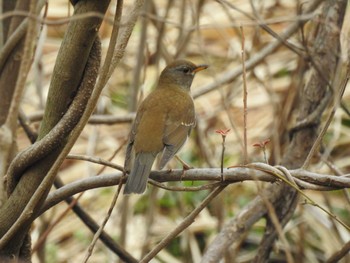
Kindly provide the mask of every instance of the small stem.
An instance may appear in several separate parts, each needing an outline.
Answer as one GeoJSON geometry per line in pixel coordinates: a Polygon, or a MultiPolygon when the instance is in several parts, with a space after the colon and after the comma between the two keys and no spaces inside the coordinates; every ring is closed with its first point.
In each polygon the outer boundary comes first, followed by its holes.
{"type": "Polygon", "coordinates": [[[268,161],[266,153],[266,147],[265,146],[261,149],[263,150],[264,158],[266,164],[269,164],[268,161]]]}
{"type": "Polygon", "coordinates": [[[224,163],[224,159],[225,147],[225,143],[226,135],[222,135],[222,147],[221,162],[221,180],[223,183],[224,179],[223,169],[224,163]]]}
{"type": "Polygon", "coordinates": [[[224,161],[225,145],[225,141],[226,137],[230,130],[231,129],[218,129],[220,130],[216,130],[216,134],[217,133],[221,134],[222,138],[222,145],[221,162],[221,182],[225,181],[224,180],[224,175],[223,171],[224,161]]]}

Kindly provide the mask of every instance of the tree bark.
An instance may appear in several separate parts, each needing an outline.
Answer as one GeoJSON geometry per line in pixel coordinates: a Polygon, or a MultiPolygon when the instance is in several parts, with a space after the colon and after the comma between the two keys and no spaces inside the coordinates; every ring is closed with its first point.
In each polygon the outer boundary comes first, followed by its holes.
{"type": "MultiPolygon", "coordinates": [[[[37,144],[46,139],[59,123],[69,108],[74,106],[74,101],[79,97],[81,102],[87,103],[98,74],[99,61],[92,64],[94,76],[87,76],[88,68],[87,70],[88,59],[100,59],[100,53],[92,55],[90,53],[97,38],[97,33],[102,21],[101,17],[94,16],[76,20],[72,20],[69,24],[62,43],[57,59],[50,86],[47,103],[43,120],[41,125],[37,144]],[[82,91],[82,83],[89,89],[82,91]]],[[[42,146],[45,151],[45,147],[50,148],[50,152],[38,160],[28,161],[27,158],[31,158],[30,154],[31,150],[35,150],[36,145],[26,151],[28,156],[25,158],[26,167],[15,168],[21,173],[13,175],[9,174],[8,179],[14,183],[9,192],[11,193],[8,199],[0,210],[0,236],[3,238],[6,233],[10,230],[22,213],[40,185],[49,170],[56,160],[63,147],[65,142],[69,135],[69,132],[58,142],[53,140],[42,146]]],[[[44,189],[40,201],[26,217],[20,226],[0,248],[0,255],[2,260],[10,260],[14,258],[19,258],[28,262],[28,242],[24,242],[28,231],[40,208],[48,193],[49,189],[44,189]],[[23,254],[24,250],[26,255],[23,254]]],[[[91,0],[87,1],[78,1],[74,7],[74,15],[83,14],[89,12],[97,12],[104,15],[109,5],[109,0],[100,1],[96,0],[91,0]]],[[[76,115],[75,120],[77,122],[83,112],[86,105],[82,103],[79,111],[75,112],[76,115]]],[[[68,122],[60,126],[68,125],[70,129],[74,128],[74,123],[68,122]]],[[[95,53],[99,47],[95,45],[95,53]]],[[[14,162],[10,165],[15,167],[14,162]]]]}

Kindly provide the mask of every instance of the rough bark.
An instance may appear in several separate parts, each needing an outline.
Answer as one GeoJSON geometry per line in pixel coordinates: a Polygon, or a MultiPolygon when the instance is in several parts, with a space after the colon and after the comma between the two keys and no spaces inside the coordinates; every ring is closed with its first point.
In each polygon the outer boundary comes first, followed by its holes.
{"type": "MultiPolygon", "coordinates": [[[[70,22],[59,52],[51,81],[49,93],[43,121],[40,130],[38,140],[43,140],[56,126],[68,110],[74,104],[73,101],[80,96],[80,99],[86,103],[94,85],[97,77],[98,69],[98,64],[94,63],[94,76],[87,76],[83,71],[87,72],[87,63],[91,49],[97,37],[97,33],[102,21],[101,17],[90,17],[70,22]],[[81,85],[84,81],[89,90],[85,94],[80,93],[81,85]]],[[[15,223],[22,213],[26,206],[60,153],[69,134],[52,148],[51,152],[39,160],[28,164],[20,170],[21,174],[16,174],[14,188],[5,204],[0,208],[0,236],[3,237],[15,223]]],[[[25,218],[25,220],[12,236],[9,241],[5,242],[0,249],[0,255],[3,259],[11,260],[18,257],[25,261],[30,261],[30,256],[28,253],[28,242],[24,242],[28,231],[40,208],[43,201],[48,193],[49,189],[45,189],[40,201],[25,218]]],[[[109,0],[101,1],[91,0],[77,2],[74,8],[75,10],[74,14],[82,14],[88,12],[98,12],[104,15],[109,4],[109,0]]],[[[85,104],[80,104],[81,110],[77,112],[78,116],[77,121],[84,110],[85,104]]]]}

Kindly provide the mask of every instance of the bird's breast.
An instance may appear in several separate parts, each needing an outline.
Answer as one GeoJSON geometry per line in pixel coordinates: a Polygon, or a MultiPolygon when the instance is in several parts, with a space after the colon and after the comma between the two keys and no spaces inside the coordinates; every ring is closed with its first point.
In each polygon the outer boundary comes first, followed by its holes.
{"type": "Polygon", "coordinates": [[[185,92],[172,92],[167,101],[168,115],[167,117],[180,122],[189,114],[194,113],[194,105],[193,100],[189,93],[185,92]]]}
{"type": "Polygon", "coordinates": [[[192,126],[194,122],[194,104],[190,95],[186,92],[169,89],[170,90],[165,89],[163,90],[156,90],[147,97],[140,107],[142,114],[136,133],[134,145],[135,152],[152,152],[157,153],[163,150],[164,146],[163,142],[164,132],[166,130],[166,126],[170,124],[192,126]]]}

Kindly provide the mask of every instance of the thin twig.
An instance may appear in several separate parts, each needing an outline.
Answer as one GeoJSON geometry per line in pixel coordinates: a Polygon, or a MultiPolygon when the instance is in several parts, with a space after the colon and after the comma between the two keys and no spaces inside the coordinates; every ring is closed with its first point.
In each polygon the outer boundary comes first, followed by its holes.
{"type": "MultiPolygon", "coordinates": [[[[117,170],[122,171],[124,170],[123,166],[116,164],[98,157],[87,156],[83,155],[70,154],[66,157],[67,159],[82,160],[87,161],[93,163],[99,164],[113,168],[117,170]]],[[[98,175],[100,173],[99,171],[98,175]]]]}
{"type": "Polygon", "coordinates": [[[221,134],[222,138],[222,144],[221,161],[221,166],[220,164],[221,171],[221,182],[223,182],[225,178],[224,177],[224,162],[225,146],[225,142],[227,134],[229,133],[230,129],[223,129],[225,130],[220,129],[215,132],[221,134]]]}
{"type": "MultiPolygon", "coordinates": [[[[288,39],[292,35],[299,30],[300,26],[300,21],[296,21],[290,25],[284,32],[280,34],[280,39],[275,39],[277,40],[267,45],[252,57],[246,61],[246,71],[250,70],[263,61],[264,61],[267,56],[271,54],[276,50],[283,44],[282,40],[288,39]]],[[[215,82],[207,84],[203,87],[197,89],[197,91],[193,92],[193,99],[204,95],[226,84],[231,82],[235,79],[242,74],[242,67],[238,67],[236,68],[225,72],[216,78],[215,82]]],[[[305,14],[313,13],[316,8],[323,0],[316,0],[311,3],[305,11],[305,14]]]]}
{"type": "MultiPolygon", "coordinates": [[[[129,111],[136,111],[138,104],[138,92],[140,87],[140,83],[142,68],[145,64],[145,50],[147,39],[148,19],[141,17],[140,19],[141,29],[136,58],[135,65],[133,69],[131,82],[130,84],[130,88],[128,89],[129,95],[128,97],[129,99],[128,103],[129,111]]],[[[143,7],[144,12],[148,13],[151,5],[150,1],[146,1],[143,7]]]]}
{"type": "MultiPolygon", "coordinates": [[[[59,222],[65,217],[72,208],[78,204],[78,202],[85,192],[86,191],[82,191],[81,193],[70,202],[69,203],[68,207],[54,220],[40,237],[39,239],[33,247],[32,250],[35,251],[59,222]]],[[[103,165],[96,175],[97,175],[101,174],[103,170],[107,167],[109,167],[114,168],[118,170],[123,171],[123,167],[110,162],[110,161],[103,160],[100,158],[96,158],[88,156],[80,155],[75,155],[71,154],[67,156],[67,159],[83,160],[103,165]]],[[[109,159],[113,159],[115,155],[116,154],[122,149],[123,143],[114,153],[109,159]]],[[[55,184],[56,186],[56,182],[55,180],[55,184]]],[[[74,209],[73,210],[75,213],[74,209]]]]}
{"type": "Polygon", "coordinates": [[[121,36],[117,44],[117,46],[113,53],[109,53],[110,59],[106,55],[106,60],[110,61],[109,68],[108,72],[107,73],[102,75],[102,71],[101,74],[103,77],[100,82],[103,88],[112,74],[114,70],[124,55],[126,46],[132,33],[137,20],[141,12],[144,2],[144,0],[135,0],[133,5],[133,9],[131,11],[128,15],[129,18],[127,22],[127,26],[122,29],[125,29],[121,32],[121,36]]]}
{"type": "Polygon", "coordinates": [[[109,209],[105,218],[97,232],[95,234],[92,241],[89,246],[88,250],[83,261],[84,263],[88,262],[88,260],[92,254],[94,248],[96,243],[100,236],[103,230],[109,219],[116,204],[120,191],[122,187],[123,178],[122,177],[119,181],[119,184],[116,192],[110,205],[109,209]]]}
{"type": "Polygon", "coordinates": [[[342,248],[330,256],[326,261],[326,263],[335,263],[339,262],[342,258],[346,256],[350,250],[350,241],[348,241],[342,248]]]}
{"type": "Polygon", "coordinates": [[[243,14],[254,21],[260,27],[276,39],[280,41],[288,48],[292,51],[300,56],[304,56],[304,55],[297,47],[290,43],[285,39],[282,38],[274,31],[267,25],[266,21],[262,20],[257,11],[251,0],[250,2],[254,15],[254,16],[246,12],[229,2],[225,0],[215,0],[243,14]]]}
{"type": "MultiPolygon", "coordinates": [[[[20,103],[24,91],[27,78],[31,65],[34,55],[34,50],[35,44],[37,40],[36,36],[37,32],[37,27],[35,19],[29,19],[28,24],[24,46],[19,73],[13,97],[7,118],[5,124],[11,130],[13,134],[15,134],[15,130],[17,126],[17,118],[19,110],[20,103]]],[[[36,1],[33,0],[30,2],[29,13],[35,16],[37,15],[36,10],[36,1]]]]}
{"type": "MultiPolygon", "coordinates": [[[[1,71],[6,61],[8,56],[18,43],[20,39],[24,36],[27,31],[28,25],[28,18],[25,18],[21,23],[9,37],[6,41],[0,50],[0,69],[1,71]]],[[[46,0],[39,0],[36,9],[36,13],[39,13],[42,8],[46,3],[46,0]]],[[[37,16],[34,15],[35,16],[31,18],[33,19],[37,19],[37,16]]]]}
{"type": "Polygon", "coordinates": [[[243,163],[246,164],[248,163],[247,136],[247,115],[248,111],[247,100],[248,95],[247,88],[246,76],[245,55],[245,37],[243,27],[241,26],[240,28],[242,40],[241,45],[241,49],[242,67],[243,87],[243,115],[243,142],[244,146],[243,159],[243,163]]]}
{"type": "MultiPolygon", "coordinates": [[[[103,230],[100,236],[101,242],[121,259],[128,263],[137,263],[138,261],[122,247],[110,236],[103,230]]],[[[70,207],[72,204],[72,209],[74,212],[91,232],[96,233],[100,226],[96,222],[77,202],[75,205],[75,201],[73,197],[69,197],[64,200],[70,207]]],[[[64,187],[63,182],[57,177],[55,181],[55,186],[58,188],[64,187]]],[[[118,180],[114,181],[118,183],[118,180]]]]}
{"type": "Polygon", "coordinates": [[[222,192],[227,185],[222,185],[212,191],[191,213],[174,229],[165,237],[164,237],[162,241],[155,246],[144,258],[140,260],[140,263],[145,263],[150,261],[151,260],[166,246],[178,235],[188,227],[188,226],[192,224],[197,216],[215,197],[222,192]]]}
{"type": "Polygon", "coordinates": [[[220,163],[221,175],[221,181],[224,181],[224,161],[225,145],[225,140],[226,136],[222,136],[222,146],[221,159],[220,163]]]}
{"type": "MultiPolygon", "coordinates": [[[[271,166],[261,163],[257,164],[257,163],[253,164],[250,164],[249,167],[258,169],[259,170],[265,170],[266,172],[271,171],[271,174],[278,177],[279,178],[293,188],[307,200],[309,204],[310,204],[317,207],[339,223],[345,228],[349,231],[350,231],[350,226],[348,225],[340,219],[334,214],[330,212],[317,203],[307,195],[295,184],[294,180],[291,182],[278,172],[271,166]]],[[[288,171],[289,174],[289,172],[286,168],[281,170],[284,174],[284,171],[288,171]]]]}

